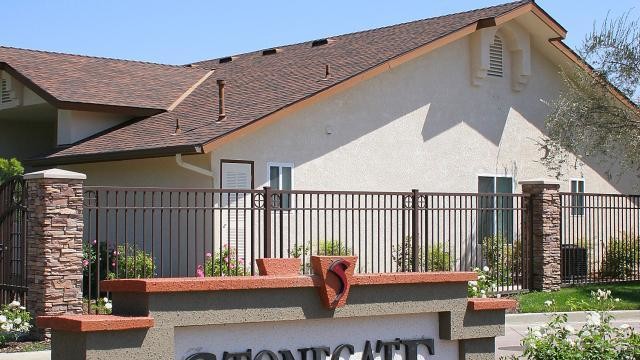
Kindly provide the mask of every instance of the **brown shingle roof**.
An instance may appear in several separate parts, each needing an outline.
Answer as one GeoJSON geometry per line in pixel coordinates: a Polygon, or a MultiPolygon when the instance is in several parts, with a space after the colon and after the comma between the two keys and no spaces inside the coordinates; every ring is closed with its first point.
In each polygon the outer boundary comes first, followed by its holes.
{"type": "Polygon", "coordinates": [[[9,66],[18,75],[32,83],[39,94],[56,105],[75,104],[95,104],[107,106],[165,110],[207,72],[203,69],[121,60],[4,47],[0,47],[0,68],[9,66]]]}
{"type": "Polygon", "coordinates": [[[333,37],[333,41],[326,45],[314,47],[308,42],[280,47],[282,51],[273,55],[263,56],[261,51],[239,55],[233,61],[221,64],[218,60],[209,60],[196,63],[197,68],[215,69],[214,74],[204,82],[172,111],[137,120],[46,156],[43,160],[57,163],[91,161],[99,159],[165,155],[177,152],[198,152],[203,144],[227,134],[301,100],[316,94],[378,65],[484,19],[500,16],[532,1],[525,0],[492,7],[333,37]],[[226,119],[216,124],[218,105],[216,79],[224,79],[226,83],[226,119]],[[326,64],[331,64],[331,78],[323,80],[326,64]],[[180,119],[182,133],[174,135],[176,118],[180,119]]]}

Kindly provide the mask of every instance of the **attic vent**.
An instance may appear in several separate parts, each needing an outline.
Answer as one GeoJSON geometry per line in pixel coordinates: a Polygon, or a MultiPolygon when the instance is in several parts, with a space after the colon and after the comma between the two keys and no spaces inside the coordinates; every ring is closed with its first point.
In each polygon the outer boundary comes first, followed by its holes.
{"type": "Polygon", "coordinates": [[[12,101],[11,94],[10,95],[8,80],[6,79],[1,79],[0,92],[0,103],[4,104],[12,101]]]}
{"type": "Polygon", "coordinates": [[[329,43],[330,42],[329,39],[324,38],[326,39],[322,39],[314,40],[311,44],[311,46],[314,47],[325,45],[329,43]]]}
{"type": "Polygon", "coordinates": [[[279,48],[273,48],[271,49],[267,49],[262,51],[262,55],[264,56],[271,55],[281,52],[281,49],[279,48]]]}
{"type": "Polygon", "coordinates": [[[496,35],[493,42],[489,48],[489,68],[487,74],[491,76],[498,77],[503,77],[503,43],[501,38],[496,35]]]}
{"type": "Polygon", "coordinates": [[[237,58],[234,56],[230,56],[228,57],[220,58],[219,61],[220,64],[224,63],[228,63],[231,62],[237,58]]]}
{"type": "Polygon", "coordinates": [[[0,78],[0,105],[10,106],[15,105],[14,102],[16,99],[16,95],[11,83],[11,80],[7,78],[0,78]]]}

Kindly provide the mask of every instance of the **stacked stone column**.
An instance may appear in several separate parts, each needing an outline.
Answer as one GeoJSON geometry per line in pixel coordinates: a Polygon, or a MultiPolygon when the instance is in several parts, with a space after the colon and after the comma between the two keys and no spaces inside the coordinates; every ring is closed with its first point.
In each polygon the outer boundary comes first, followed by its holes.
{"type": "MultiPolygon", "coordinates": [[[[24,175],[27,191],[27,227],[26,231],[27,251],[27,308],[33,316],[71,314],[82,314],[82,277],[83,195],[83,184],[86,175],[57,169],[52,169],[24,175]]],[[[45,331],[32,334],[41,338],[49,335],[45,331]]]]}
{"type": "Polygon", "coordinates": [[[521,181],[523,195],[529,195],[526,218],[529,223],[527,245],[531,247],[532,253],[530,258],[532,262],[530,268],[532,272],[532,290],[549,291],[555,291],[560,289],[561,281],[561,273],[560,262],[561,250],[560,197],[559,193],[560,183],[554,180],[542,179],[521,181]]]}

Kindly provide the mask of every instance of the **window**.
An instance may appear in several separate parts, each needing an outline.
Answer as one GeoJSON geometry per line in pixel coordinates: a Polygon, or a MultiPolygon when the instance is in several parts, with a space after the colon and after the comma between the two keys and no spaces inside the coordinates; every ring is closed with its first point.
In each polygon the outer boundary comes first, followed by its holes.
{"type": "Polygon", "coordinates": [[[571,179],[571,193],[574,193],[571,197],[571,214],[577,216],[584,216],[584,187],[585,183],[584,179],[571,179]]]}
{"type": "MultiPolygon", "coordinates": [[[[267,166],[269,167],[270,185],[271,189],[276,190],[292,190],[293,174],[293,164],[287,163],[271,163],[267,166]]],[[[291,207],[290,201],[291,199],[290,194],[283,194],[281,201],[281,208],[287,209],[291,207]]]]}
{"type": "Polygon", "coordinates": [[[478,220],[477,227],[478,241],[482,242],[486,237],[497,235],[506,237],[510,242],[513,240],[514,224],[513,197],[508,194],[513,194],[513,178],[506,176],[478,176],[478,192],[482,194],[478,200],[478,220]]]}
{"type": "Polygon", "coordinates": [[[494,42],[490,45],[489,50],[489,68],[487,74],[491,76],[498,77],[503,77],[503,43],[501,38],[497,34],[494,38],[494,42]]]}

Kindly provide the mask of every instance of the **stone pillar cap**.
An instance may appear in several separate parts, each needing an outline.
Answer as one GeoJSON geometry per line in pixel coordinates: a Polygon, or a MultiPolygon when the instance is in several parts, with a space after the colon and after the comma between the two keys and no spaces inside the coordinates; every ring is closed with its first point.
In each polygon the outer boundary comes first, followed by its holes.
{"type": "Polygon", "coordinates": [[[59,179],[80,180],[84,180],[88,177],[84,174],[55,168],[52,169],[49,169],[25,174],[23,177],[25,180],[36,179],[59,179]]]}
{"type": "Polygon", "coordinates": [[[562,182],[556,179],[542,178],[536,178],[534,179],[522,180],[518,182],[521,185],[560,185],[561,183],[562,182]]]}

